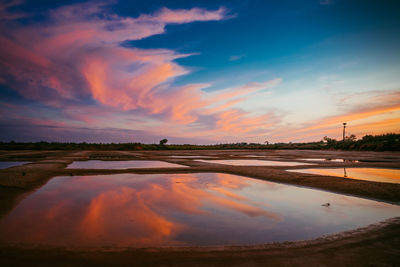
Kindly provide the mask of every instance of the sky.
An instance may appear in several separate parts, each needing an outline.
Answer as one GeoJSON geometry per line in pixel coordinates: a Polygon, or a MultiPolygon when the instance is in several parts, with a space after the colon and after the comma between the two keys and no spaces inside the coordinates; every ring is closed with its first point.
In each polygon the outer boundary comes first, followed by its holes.
{"type": "Polygon", "coordinates": [[[246,142],[263,143],[321,141],[324,136],[340,139],[342,134],[342,123],[347,122],[347,135],[354,134],[360,138],[367,134],[400,133],[400,5],[397,1],[299,0],[265,1],[260,0],[202,1],[187,0],[177,1],[98,1],[0,0],[0,141],[103,142],[132,142],[155,143],[164,138],[175,144],[208,144],[246,142]]]}

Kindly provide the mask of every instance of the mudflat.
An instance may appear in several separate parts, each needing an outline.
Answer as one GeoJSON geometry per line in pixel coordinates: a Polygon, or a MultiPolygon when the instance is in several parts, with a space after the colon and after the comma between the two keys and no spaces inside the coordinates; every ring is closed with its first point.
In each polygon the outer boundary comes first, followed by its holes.
{"type": "MultiPolygon", "coordinates": [[[[400,205],[400,184],[366,181],[333,176],[315,175],[286,171],[294,169],[346,167],[371,168],[389,168],[400,169],[400,152],[362,152],[291,150],[210,150],[176,151],[164,150],[159,151],[0,151],[0,161],[28,161],[32,163],[0,170],[0,218],[4,217],[25,197],[55,176],[115,174],[120,173],[144,173],[148,174],[171,173],[193,173],[212,172],[233,174],[280,183],[301,186],[381,201],[400,205]],[[77,169],[65,168],[72,162],[85,160],[156,160],[183,165],[183,167],[135,169],[77,169]],[[251,159],[285,162],[298,162],[297,166],[238,166],[222,164],[216,160],[253,160],[251,159]],[[345,159],[342,161],[321,160],[309,161],[315,159],[345,159]]],[[[250,266],[269,265],[319,265],[323,266],[344,265],[354,266],[361,265],[398,265],[400,253],[400,218],[394,218],[367,227],[313,240],[261,245],[256,246],[192,248],[161,248],[144,249],[122,248],[86,248],[74,249],[66,247],[35,247],[0,245],[1,258],[0,262],[7,264],[60,265],[109,265],[114,264],[141,265],[204,265],[213,266],[230,264],[250,266]]]]}

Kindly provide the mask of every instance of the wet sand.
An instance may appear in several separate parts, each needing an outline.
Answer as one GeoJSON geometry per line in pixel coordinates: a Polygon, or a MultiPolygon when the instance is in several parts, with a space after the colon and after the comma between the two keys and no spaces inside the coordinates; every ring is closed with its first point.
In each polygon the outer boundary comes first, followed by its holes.
{"type": "MultiPolygon", "coordinates": [[[[400,203],[400,184],[392,184],[358,180],[329,176],[322,176],[284,171],[290,169],[336,167],[377,167],[400,168],[400,152],[364,152],[281,150],[198,150],[194,151],[64,151],[0,151],[0,161],[31,161],[32,163],[0,170],[0,219],[16,206],[20,200],[55,176],[76,175],[92,175],[122,173],[180,173],[217,172],[235,174],[269,181],[318,189],[398,204],[400,203]],[[136,160],[161,160],[188,166],[181,168],[161,168],[116,170],[106,169],[66,169],[67,165],[76,160],[136,160]],[[197,156],[201,159],[252,159],[248,156],[258,155],[257,159],[302,162],[306,165],[288,167],[282,166],[231,166],[197,161],[192,158],[175,158],[171,155],[182,156],[197,156]],[[361,162],[308,161],[304,158],[342,158],[361,162]]],[[[112,248],[71,250],[71,248],[6,246],[0,246],[0,263],[11,264],[19,264],[30,263],[34,265],[50,265],[63,262],[66,266],[75,264],[88,265],[134,264],[139,265],[224,265],[228,264],[249,266],[270,265],[319,265],[323,266],[344,265],[354,266],[365,265],[398,265],[400,256],[400,217],[357,231],[353,231],[305,242],[291,242],[261,246],[171,249],[118,249],[112,248]]]]}

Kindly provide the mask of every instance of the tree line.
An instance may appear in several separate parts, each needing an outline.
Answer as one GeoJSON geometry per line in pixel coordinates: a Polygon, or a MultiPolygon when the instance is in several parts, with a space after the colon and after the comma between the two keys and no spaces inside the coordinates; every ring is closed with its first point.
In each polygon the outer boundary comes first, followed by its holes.
{"type": "Polygon", "coordinates": [[[383,151],[400,151],[400,134],[390,133],[381,135],[367,135],[358,140],[354,135],[345,138],[345,140],[338,140],[327,137],[320,141],[316,142],[294,143],[279,143],[271,144],[267,142],[263,144],[242,142],[238,143],[234,143],[207,145],[202,145],[184,144],[180,145],[172,144],[165,144],[169,141],[166,139],[161,140],[159,144],[145,144],[136,142],[132,143],[90,143],[84,142],[80,143],[66,142],[48,142],[44,141],[38,142],[0,142],[0,150],[119,150],[123,151],[142,150],[199,150],[232,149],[303,149],[320,150],[325,149],[348,150],[383,151]]]}

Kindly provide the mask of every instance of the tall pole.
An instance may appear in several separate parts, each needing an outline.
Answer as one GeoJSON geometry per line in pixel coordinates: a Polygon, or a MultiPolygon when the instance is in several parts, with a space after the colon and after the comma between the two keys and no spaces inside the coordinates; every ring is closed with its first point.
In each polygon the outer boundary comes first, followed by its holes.
{"type": "Polygon", "coordinates": [[[345,134],[346,124],[348,123],[343,123],[343,141],[345,141],[345,134]]]}

